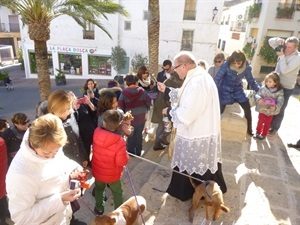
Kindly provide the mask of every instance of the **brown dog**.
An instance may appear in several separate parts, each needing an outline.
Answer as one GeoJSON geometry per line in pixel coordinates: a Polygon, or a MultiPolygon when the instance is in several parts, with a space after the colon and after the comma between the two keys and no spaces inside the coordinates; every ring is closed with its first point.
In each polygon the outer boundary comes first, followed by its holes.
{"type": "MultiPolygon", "coordinates": [[[[90,225],[133,225],[136,221],[139,216],[140,216],[138,206],[136,200],[134,196],[132,196],[125,202],[115,210],[112,212],[102,216],[96,216],[90,225]]],[[[136,196],[142,213],[143,213],[146,207],[146,200],[141,196],[136,196]]]]}
{"type": "Polygon", "coordinates": [[[221,212],[221,211],[228,212],[230,211],[230,209],[224,205],[223,196],[223,194],[219,186],[216,182],[209,180],[204,182],[199,185],[196,185],[192,179],[190,178],[191,183],[195,190],[192,201],[192,204],[189,210],[189,221],[192,222],[193,220],[193,215],[195,210],[198,206],[202,197],[206,198],[205,199],[206,215],[206,219],[209,220],[208,210],[208,206],[212,206],[214,208],[213,221],[218,220],[220,216],[221,212]]]}

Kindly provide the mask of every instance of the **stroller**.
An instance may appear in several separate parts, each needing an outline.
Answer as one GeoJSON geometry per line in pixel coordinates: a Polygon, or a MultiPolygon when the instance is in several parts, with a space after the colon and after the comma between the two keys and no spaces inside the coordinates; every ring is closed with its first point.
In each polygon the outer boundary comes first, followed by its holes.
{"type": "Polygon", "coordinates": [[[6,87],[7,90],[13,90],[14,88],[12,84],[12,80],[8,77],[10,76],[7,76],[4,81],[4,83],[6,87]]]}

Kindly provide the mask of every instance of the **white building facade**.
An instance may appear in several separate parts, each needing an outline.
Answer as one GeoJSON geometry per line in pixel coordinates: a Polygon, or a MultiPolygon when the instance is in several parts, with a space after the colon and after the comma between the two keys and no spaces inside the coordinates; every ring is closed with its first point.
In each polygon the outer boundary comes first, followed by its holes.
{"type": "Polygon", "coordinates": [[[243,50],[244,46],[249,43],[254,56],[248,61],[251,63],[253,76],[260,80],[264,79],[265,75],[269,73],[275,69],[276,62],[272,63],[267,63],[259,53],[266,39],[273,37],[279,37],[286,38],[292,36],[300,37],[300,0],[234,0],[226,2],[221,19],[221,25],[218,43],[218,47],[227,57],[235,50],[243,50]],[[255,5],[260,7],[260,12],[252,18],[250,19],[248,14],[249,8],[255,5]],[[227,3],[229,6],[225,7],[227,3]]]}
{"type": "MultiPolygon", "coordinates": [[[[52,75],[57,73],[56,69],[59,69],[66,73],[67,77],[83,79],[91,78],[96,79],[110,79],[118,74],[111,66],[111,53],[112,47],[119,45],[126,51],[128,58],[128,62],[125,69],[121,72],[124,74],[131,72],[130,63],[135,54],[141,54],[148,57],[148,35],[147,30],[148,4],[148,0],[120,0],[116,2],[124,6],[129,13],[129,17],[124,17],[118,14],[112,15],[108,15],[108,20],[102,19],[101,21],[112,37],[112,40],[101,30],[96,27],[91,26],[87,27],[85,31],[70,17],[64,16],[59,17],[52,21],[50,29],[51,30],[50,39],[47,43],[48,48],[49,70],[52,75]]],[[[197,59],[204,59],[211,63],[217,51],[217,43],[224,0],[215,0],[211,1],[201,0],[184,0],[180,1],[160,0],[160,15],[159,60],[160,65],[166,59],[172,59],[179,51],[184,50],[192,52],[197,59]]],[[[25,67],[26,77],[31,78],[37,77],[35,61],[34,44],[29,38],[27,27],[25,26],[20,33],[22,38],[19,44],[23,51],[25,67]]]]}

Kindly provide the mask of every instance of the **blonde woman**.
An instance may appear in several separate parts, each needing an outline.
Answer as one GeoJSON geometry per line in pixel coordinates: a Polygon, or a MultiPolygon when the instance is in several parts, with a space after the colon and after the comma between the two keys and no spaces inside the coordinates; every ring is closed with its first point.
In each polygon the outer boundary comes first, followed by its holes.
{"type": "Polygon", "coordinates": [[[80,136],[79,129],[76,119],[73,113],[72,104],[72,100],[71,95],[69,95],[67,91],[61,90],[56,90],[49,95],[48,100],[48,104],[47,108],[49,113],[51,113],[57,116],[62,120],[67,136],[67,144],[63,147],[63,151],[66,156],[75,161],[84,167],[86,167],[88,163],[88,157],[83,144],[80,136]]]}
{"type": "Polygon", "coordinates": [[[69,179],[79,179],[80,175],[84,174],[82,167],[74,161],[67,158],[62,151],[62,147],[67,143],[67,137],[63,125],[57,116],[50,114],[46,114],[33,121],[32,125],[25,134],[19,151],[12,163],[7,174],[6,181],[7,194],[9,199],[9,209],[12,221],[16,224],[69,224],[72,213],[70,203],[80,197],[80,189],[69,190],[69,179]]]}

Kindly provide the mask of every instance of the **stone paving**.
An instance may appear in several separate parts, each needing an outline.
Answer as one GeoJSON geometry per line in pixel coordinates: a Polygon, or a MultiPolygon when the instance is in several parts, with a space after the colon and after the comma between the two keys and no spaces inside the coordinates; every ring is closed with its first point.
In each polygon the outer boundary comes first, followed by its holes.
{"type": "MultiPolygon", "coordinates": [[[[229,190],[224,196],[225,204],[231,209],[231,213],[223,213],[219,221],[211,224],[234,224],[273,225],[277,224],[292,225],[300,224],[300,149],[287,148],[287,143],[295,143],[300,137],[300,103],[297,98],[300,93],[300,88],[297,87],[289,102],[283,122],[278,134],[272,136],[268,136],[266,140],[257,141],[246,134],[246,121],[243,117],[243,113],[238,105],[227,106],[222,119],[223,172],[229,190]]],[[[170,181],[171,176],[170,163],[167,157],[166,151],[152,151],[153,143],[151,139],[144,143],[144,153],[142,159],[131,157],[127,168],[131,176],[136,193],[145,197],[147,204],[147,211],[144,216],[145,225],[169,225],[173,224],[184,225],[190,224],[187,215],[187,211],[192,201],[182,202],[168,195],[165,191],[170,181]]],[[[88,223],[95,217],[89,208],[94,208],[95,201],[90,188],[80,200],[81,210],[75,214],[76,218],[88,223]]],[[[29,91],[23,86],[32,87],[36,79],[24,79],[21,72],[15,72],[20,74],[14,80],[16,90],[29,91]]],[[[202,202],[195,215],[193,224],[210,224],[204,221],[205,209],[202,202]]],[[[133,195],[127,173],[125,171],[122,179],[125,199],[133,195]]],[[[83,84],[82,80],[70,80],[64,88],[77,90],[83,84]]],[[[106,212],[113,211],[113,201],[110,191],[107,190],[106,212]]],[[[7,91],[0,88],[0,107],[7,102],[7,97],[1,97],[7,91]]],[[[255,130],[258,115],[252,107],[253,123],[253,129],[255,130]]],[[[13,101],[18,104],[27,93],[23,93],[13,101]]],[[[32,117],[34,117],[34,108],[28,109],[23,106],[32,117]]],[[[0,112],[0,116],[8,116],[11,111],[7,110],[5,114],[0,112]]]]}

